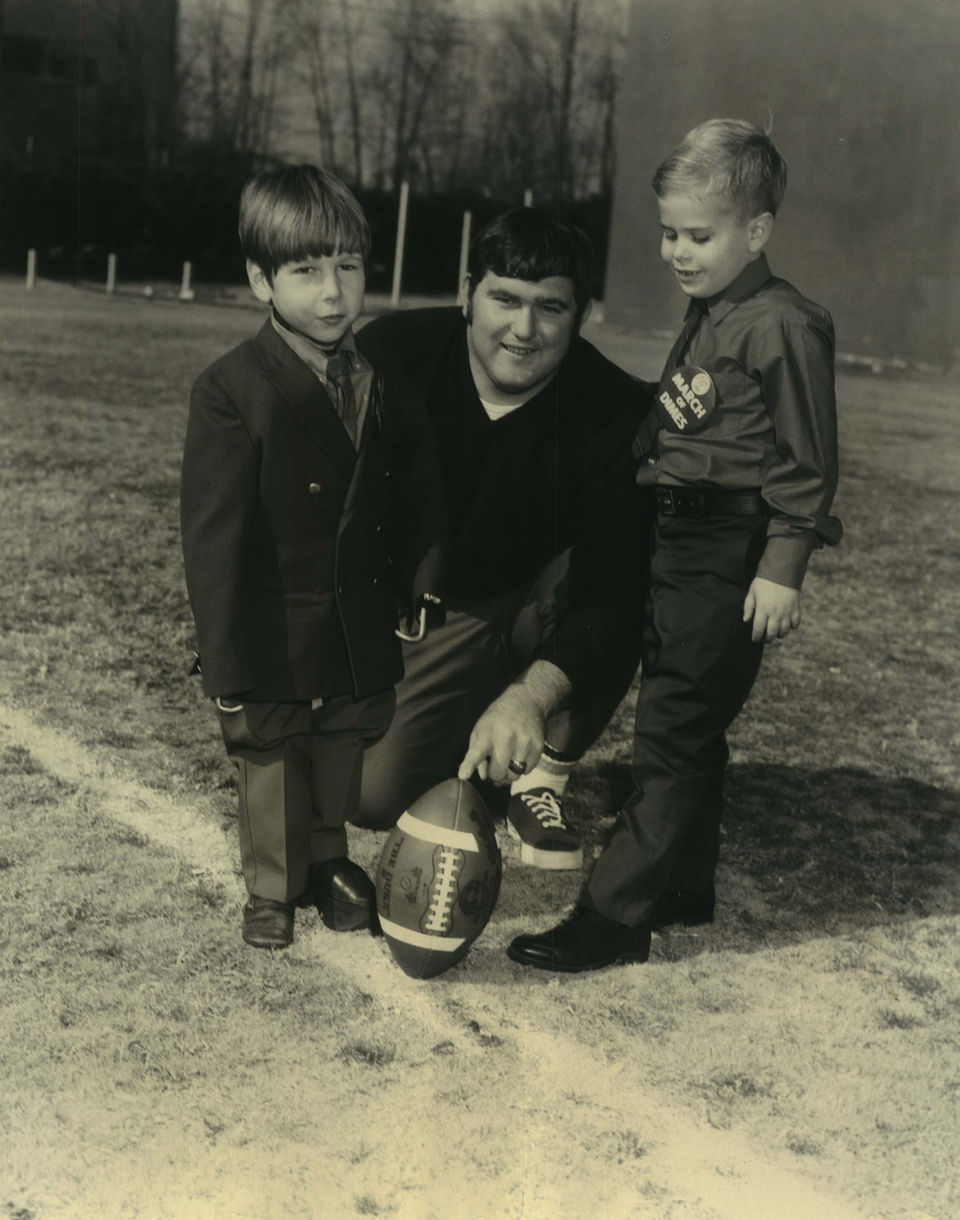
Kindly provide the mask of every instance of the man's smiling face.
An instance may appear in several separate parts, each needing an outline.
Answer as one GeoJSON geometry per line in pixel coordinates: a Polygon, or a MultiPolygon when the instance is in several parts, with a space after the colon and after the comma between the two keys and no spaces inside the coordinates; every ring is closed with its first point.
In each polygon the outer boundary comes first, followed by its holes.
{"type": "Polygon", "coordinates": [[[575,334],[576,307],[572,280],[564,276],[549,277],[539,281],[502,277],[488,270],[465,302],[465,312],[468,320],[467,339],[471,367],[480,398],[506,406],[519,398],[529,397],[552,377],[568,350],[575,334]]]}

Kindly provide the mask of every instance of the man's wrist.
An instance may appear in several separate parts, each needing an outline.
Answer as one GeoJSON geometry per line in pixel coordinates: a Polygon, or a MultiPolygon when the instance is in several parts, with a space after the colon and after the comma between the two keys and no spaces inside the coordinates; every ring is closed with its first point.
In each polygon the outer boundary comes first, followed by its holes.
{"type": "Polygon", "coordinates": [[[572,683],[564,671],[550,661],[539,659],[532,663],[521,677],[511,685],[518,693],[532,701],[544,719],[559,709],[572,692],[572,683]]]}

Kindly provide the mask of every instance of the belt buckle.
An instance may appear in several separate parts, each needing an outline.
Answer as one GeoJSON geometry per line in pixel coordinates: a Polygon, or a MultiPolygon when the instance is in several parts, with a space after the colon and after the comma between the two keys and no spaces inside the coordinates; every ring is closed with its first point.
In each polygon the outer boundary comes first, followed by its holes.
{"type": "Polygon", "coordinates": [[[707,515],[707,505],[705,492],[690,488],[681,488],[668,485],[657,487],[657,504],[659,509],[669,515],[694,517],[701,518],[707,515]]]}

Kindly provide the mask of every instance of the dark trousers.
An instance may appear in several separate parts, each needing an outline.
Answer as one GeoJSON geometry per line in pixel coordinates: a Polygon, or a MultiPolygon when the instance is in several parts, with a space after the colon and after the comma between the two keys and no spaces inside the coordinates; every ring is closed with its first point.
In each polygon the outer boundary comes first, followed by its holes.
{"type": "Polygon", "coordinates": [[[633,768],[634,792],[622,810],[581,894],[581,903],[632,927],[644,921],[657,898],[668,888],[705,889],[712,885],[719,853],[723,775],[728,756],[725,734],[747,698],[760,667],[763,645],[751,643],[752,623],[742,622],[743,603],[766,539],[766,516],[701,518],[658,515],[653,538],[650,603],[646,619],[641,683],[636,714],[633,768]]]}
{"type": "Polygon", "coordinates": [[[361,700],[341,695],[314,709],[310,703],[246,703],[233,710],[218,711],[227,753],[238,769],[239,829],[242,873],[249,893],[279,901],[291,902],[305,892],[310,866],[347,854],[346,824],[358,804],[365,747],[387,731],[394,706],[393,689],[361,700]]]}
{"type": "MultiPolygon", "coordinates": [[[[390,827],[412,802],[434,785],[455,775],[466,750],[470,734],[479,716],[530,661],[553,630],[566,602],[569,555],[566,551],[543,570],[531,584],[500,597],[481,601],[449,603],[445,625],[433,629],[422,643],[404,645],[405,675],[397,687],[397,710],[387,735],[367,753],[357,824],[374,828],[390,827]]],[[[549,718],[545,739],[558,755],[576,759],[600,735],[633,681],[639,660],[638,650],[626,653],[615,673],[586,697],[574,695],[569,705],[549,718]]]]}

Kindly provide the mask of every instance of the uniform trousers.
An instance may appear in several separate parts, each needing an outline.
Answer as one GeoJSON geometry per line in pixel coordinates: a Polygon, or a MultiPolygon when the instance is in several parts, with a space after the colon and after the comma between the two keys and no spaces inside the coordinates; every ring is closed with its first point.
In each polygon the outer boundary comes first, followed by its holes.
{"type": "Polygon", "coordinates": [[[239,831],[242,873],[249,894],[289,903],[306,891],[310,867],[347,853],[346,821],[352,817],[358,801],[365,748],[387,731],[394,706],[394,693],[392,689],[358,700],[346,694],[326,700],[316,708],[309,702],[275,703],[248,703],[219,709],[219,717],[227,753],[238,769],[239,831]]]}
{"type": "Polygon", "coordinates": [[[658,514],[653,532],[650,594],[644,634],[641,682],[636,713],[632,775],[635,790],[620,812],[579,898],[580,904],[631,927],[643,923],[657,899],[668,889],[705,890],[712,887],[719,854],[723,775],[729,752],[725,734],[747,698],[759,670],[764,646],[751,641],[752,623],[742,621],[743,603],[766,541],[767,515],[686,517],[658,514]]]}
{"type": "MultiPolygon", "coordinates": [[[[405,674],[397,688],[397,709],[388,733],[367,753],[356,824],[372,828],[391,827],[410,804],[437,783],[456,775],[474,725],[486,708],[536,655],[553,632],[568,603],[569,551],[552,560],[530,583],[497,598],[466,600],[448,599],[445,624],[432,630],[423,642],[404,645],[405,674]]],[[[622,656],[588,692],[574,692],[568,705],[550,717],[546,727],[546,740],[557,757],[575,759],[599,736],[629,688],[639,663],[639,639],[634,646],[626,642],[622,656]]]]}

